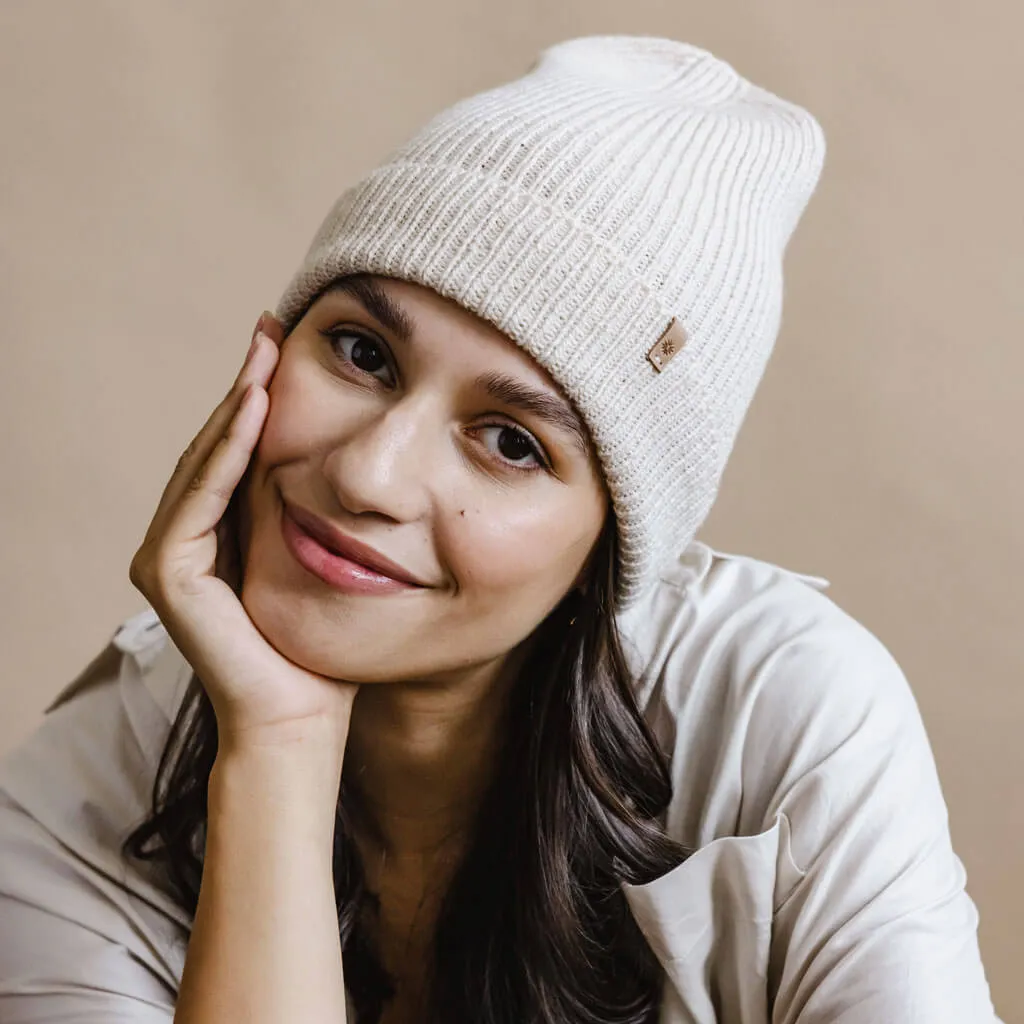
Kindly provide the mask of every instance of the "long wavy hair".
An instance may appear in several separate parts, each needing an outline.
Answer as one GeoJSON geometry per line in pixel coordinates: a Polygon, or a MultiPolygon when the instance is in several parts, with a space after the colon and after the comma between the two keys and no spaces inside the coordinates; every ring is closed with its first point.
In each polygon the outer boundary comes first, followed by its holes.
{"type": "MultiPolygon", "coordinates": [[[[692,852],[666,835],[663,821],[673,791],[665,759],[634,699],[635,682],[625,658],[614,610],[617,523],[610,509],[582,587],[571,591],[537,628],[510,697],[502,747],[467,848],[443,899],[436,924],[426,1020],[447,1024],[653,1024],[658,1015],[664,973],[630,913],[621,883],[646,884],[679,864],[692,852]]],[[[198,903],[208,811],[207,789],[218,746],[216,716],[200,679],[194,672],[161,754],[148,817],[124,840],[122,854],[157,864],[175,901],[194,917],[198,903]]],[[[367,885],[352,825],[361,818],[360,796],[342,773],[333,845],[334,889],[346,980],[360,1024],[377,1024],[395,986],[373,944],[371,922],[379,904],[367,885]]]]}

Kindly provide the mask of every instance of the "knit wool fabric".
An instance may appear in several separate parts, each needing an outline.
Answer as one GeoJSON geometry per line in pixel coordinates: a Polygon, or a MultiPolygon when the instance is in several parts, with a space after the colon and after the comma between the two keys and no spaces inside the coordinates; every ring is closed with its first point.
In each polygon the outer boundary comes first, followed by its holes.
{"type": "Polygon", "coordinates": [[[288,331],[318,293],[339,276],[362,271],[427,285],[490,322],[535,358],[562,388],[590,429],[620,530],[615,608],[626,609],[695,535],[715,501],[727,459],[774,345],[781,318],[784,249],[819,180],[825,152],[823,131],[810,113],[745,80],[730,65],[697,47],[668,39],[614,36],[576,38],[545,49],[525,76],[458,102],[429,121],[414,137],[335,202],[275,312],[288,331]]]}

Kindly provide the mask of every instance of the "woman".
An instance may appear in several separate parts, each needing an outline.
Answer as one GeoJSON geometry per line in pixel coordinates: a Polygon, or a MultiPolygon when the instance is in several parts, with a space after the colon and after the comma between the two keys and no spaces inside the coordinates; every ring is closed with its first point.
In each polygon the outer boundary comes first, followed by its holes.
{"type": "Polygon", "coordinates": [[[695,540],[778,332],[784,248],[819,178],[825,144],[809,113],[751,84],[709,53],[671,40],[595,36],[550,47],[526,76],[446,110],[332,208],[274,314],[262,316],[240,377],[177,464],[129,574],[152,608],[126,622],[105,654],[55,701],[38,733],[4,762],[0,1019],[88,1021],[611,1022],[992,1022],[995,1018],[977,948],[976,922],[921,719],[901,671],[881,642],[819,592],[824,583],[750,558],[720,554],[695,540]]]}

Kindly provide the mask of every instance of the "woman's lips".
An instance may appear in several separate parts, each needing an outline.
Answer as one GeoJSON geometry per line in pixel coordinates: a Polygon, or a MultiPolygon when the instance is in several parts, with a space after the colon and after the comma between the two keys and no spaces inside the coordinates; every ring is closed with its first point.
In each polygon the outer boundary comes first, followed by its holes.
{"type": "Polygon", "coordinates": [[[418,586],[426,585],[403,566],[365,543],[344,533],[328,521],[305,509],[282,498],[287,513],[305,533],[311,536],[330,552],[362,565],[377,574],[418,586]]]}
{"type": "Polygon", "coordinates": [[[391,577],[329,550],[299,525],[282,505],[281,525],[284,541],[291,554],[302,567],[332,587],[347,593],[364,594],[380,594],[417,589],[416,585],[391,577]]]}

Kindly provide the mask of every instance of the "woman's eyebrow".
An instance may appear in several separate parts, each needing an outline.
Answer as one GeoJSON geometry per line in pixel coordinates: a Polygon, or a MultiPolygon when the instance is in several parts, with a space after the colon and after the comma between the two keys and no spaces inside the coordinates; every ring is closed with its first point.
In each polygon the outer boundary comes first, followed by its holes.
{"type": "MultiPolygon", "coordinates": [[[[583,456],[589,456],[591,450],[586,428],[570,405],[548,392],[533,388],[514,378],[498,373],[489,373],[478,377],[475,383],[497,401],[522,410],[543,420],[570,436],[583,456]]],[[[406,344],[411,341],[415,328],[413,320],[372,277],[364,275],[353,275],[336,280],[325,291],[346,293],[360,302],[369,314],[406,344]]]]}
{"type": "Polygon", "coordinates": [[[590,445],[586,429],[574,410],[560,398],[545,391],[535,389],[514,378],[497,373],[488,373],[477,378],[476,383],[497,401],[534,415],[571,436],[576,446],[585,457],[590,454],[590,445]]]}
{"type": "Polygon", "coordinates": [[[409,316],[376,281],[369,277],[361,275],[354,275],[336,280],[325,291],[330,292],[341,292],[350,295],[363,305],[367,312],[403,342],[409,342],[415,330],[415,324],[409,316]]]}

